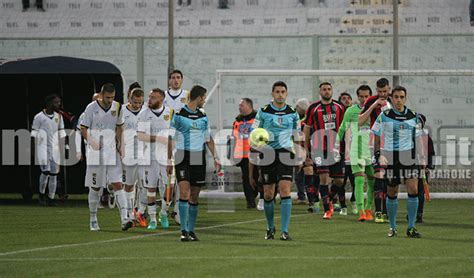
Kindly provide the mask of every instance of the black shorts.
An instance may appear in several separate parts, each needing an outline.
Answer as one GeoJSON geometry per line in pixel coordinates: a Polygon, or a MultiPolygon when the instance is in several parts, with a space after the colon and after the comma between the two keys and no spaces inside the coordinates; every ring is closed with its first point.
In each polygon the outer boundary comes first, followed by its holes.
{"type": "Polygon", "coordinates": [[[344,171],[345,165],[344,167],[344,162],[340,161],[335,163],[331,165],[315,165],[315,167],[317,174],[320,174],[329,173],[330,177],[336,179],[340,178],[344,178],[344,171]]]}
{"type": "Polygon", "coordinates": [[[275,150],[275,158],[273,162],[269,165],[264,166],[260,166],[261,176],[263,184],[273,184],[277,183],[281,180],[285,180],[292,181],[294,172],[294,166],[284,164],[280,159],[279,153],[290,153],[290,157],[293,154],[286,150],[275,150]]]}
{"type": "Polygon", "coordinates": [[[421,177],[420,169],[421,169],[417,162],[413,157],[411,149],[407,151],[393,151],[395,152],[382,151],[382,155],[383,155],[387,158],[388,162],[385,172],[385,176],[388,180],[388,186],[395,186],[401,184],[403,178],[403,181],[407,179],[417,179],[421,177]]]}
{"type": "Polygon", "coordinates": [[[176,176],[178,183],[182,181],[188,181],[191,186],[196,186],[203,187],[206,183],[206,166],[205,151],[191,152],[183,150],[177,150],[176,155],[175,161],[180,162],[175,165],[175,170],[176,176]]]}
{"type": "Polygon", "coordinates": [[[338,162],[336,159],[336,154],[333,152],[329,152],[326,150],[316,149],[312,149],[311,154],[312,159],[314,163],[314,167],[317,174],[329,173],[331,178],[344,178],[344,157],[341,155],[339,155],[340,160],[338,162]]]}

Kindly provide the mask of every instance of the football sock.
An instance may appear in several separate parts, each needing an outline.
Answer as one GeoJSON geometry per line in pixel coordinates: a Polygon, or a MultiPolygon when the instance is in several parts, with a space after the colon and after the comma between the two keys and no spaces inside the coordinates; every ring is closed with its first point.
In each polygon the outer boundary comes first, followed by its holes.
{"type": "Polygon", "coordinates": [[[133,208],[133,199],[134,193],[133,191],[131,192],[126,192],[127,208],[128,217],[131,219],[134,219],[133,208]]]}
{"type": "Polygon", "coordinates": [[[167,209],[166,200],[165,202],[164,198],[162,198],[160,199],[161,203],[161,208],[160,215],[167,215],[167,209]]]}
{"type": "Polygon", "coordinates": [[[408,194],[407,208],[408,218],[408,228],[413,228],[415,224],[418,206],[419,202],[418,197],[418,195],[416,195],[408,194]]]}
{"type": "Polygon", "coordinates": [[[39,180],[39,193],[41,194],[45,194],[46,186],[47,186],[48,178],[49,176],[42,173],[41,174],[39,180]]]}
{"type": "Polygon", "coordinates": [[[142,214],[144,213],[147,206],[148,201],[147,200],[147,189],[143,187],[141,187],[138,196],[138,211],[141,215],[142,214]]]}
{"type": "Polygon", "coordinates": [[[127,221],[128,217],[127,218],[128,213],[127,208],[127,198],[124,190],[122,189],[118,190],[115,190],[114,194],[116,201],[117,207],[119,208],[121,220],[123,224],[124,223],[127,221]]]}
{"type": "Polygon", "coordinates": [[[355,195],[356,205],[359,212],[362,212],[364,209],[364,180],[365,180],[364,176],[356,176],[355,179],[355,195]]]}
{"type": "Polygon", "coordinates": [[[338,194],[339,200],[341,207],[341,208],[345,208],[347,207],[346,203],[345,192],[346,194],[345,187],[346,186],[342,186],[338,188],[338,194]]]}
{"type": "Polygon", "coordinates": [[[96,191],[91,188],[89,188],[88,200],[90,215],[90,221],[93,222],[93,221],[97,221],[97,212],[99,201],[99,191],[96,191]]]}
{"type": "Polygon", "coordinates": [[[331,201],[329,195],[329,190],[328,185],[320,185],[320,192],[323,203],[324,211],[329,211],[329,202],[331,201]]]}
{"type": "Polygon", "coordinates": [[[178,205],[181,230],[184,231],[188,231],[188,219],[189,205],[188,200],[179,199],[179,205],[178,205]]]}
{"type": "Polygon", "coordinates": [[[330,194],[329,192],[330,198],[333,202],[334,203],[336,203],[338,198],[338,195],[339,187],[334,184],[332,184],[330,188],[330,194]]]}
{"type": "Polygon", "coordinates": [[[365,209],[371,209],[374,201],[374,186],[375,180],[373,179],[368,179],[367,184],[367,201],[365,205],[365,209]]]}
{"type": "Polygon", "coordinates": [[[313,181],[312,183],[315,189],[316,198],[315,202],[319,202],[320,200],[319,195],[320,195],[319,191],[320,193],[320,182],[319,175],[313,175],[313,181]]]}
{"type": "Polygon", "coordinates": [[[48,187],[48,196],[50,199],[54,199],[56,191],[57,185],[57,174],[53,175],[51,175],[49,176],[48,187]]]}
{"type": "Polygon", "coordinates": [[[387,200],[386,200],[388,216],[389,216],[390,226],[392,229],[396,229],[396,220],[398,208],[398,204],[399,204],[397,196],[393,197],[387,196],[387,200]]]}
{"type": "Polygon", "coordinates": [[[383,179],[376,178],[375,180],[374,187],[374,193],[375,211],[378,212],[382,212],[382,207],[383,189],[383,179]]]}
{"type": "Polygon", "coordinates": [[[147,204],[148,212],[148,213],[150,217],[150,221],[154,221],[154,222],[158,221],[156,219],[156,213],[157,215],[156,209],[157,211],[156,206],[156,202],[151,202],[147,204]]]}
{"type": "Polygon", "coordinates": [[[418,190],[418,198],[419,202],[418,207],[417,214],[423,214],[424,205],[425,199],[424,193],[423,183],[422,179],[419,179],[418,190]]]}
{"type": "Polygon", "coordinates": [[[274,224],[274,201],[273,199],[268,201],[266,200],[264,200],[264,209],[267,222],[267,226],[268,230],[272,229],[275,227],[274,224]]]}
{"type": "Polygon", "coordinates": [[[198,204],[195,204],[189,203],[189,211],[188,228],[189,230],[187,231],[194,231],[195,226],[197,218],[198,212],[198,204]]]}
{"type": "Polygon", "coordinates": [[[291,212],[292,208],[292,204],[291,197],[289,196],[287,197],[282,197],[281,200],[281,231],[283,232],[287,232],[288,234],[288,228],[290,221],[291,212]]]}

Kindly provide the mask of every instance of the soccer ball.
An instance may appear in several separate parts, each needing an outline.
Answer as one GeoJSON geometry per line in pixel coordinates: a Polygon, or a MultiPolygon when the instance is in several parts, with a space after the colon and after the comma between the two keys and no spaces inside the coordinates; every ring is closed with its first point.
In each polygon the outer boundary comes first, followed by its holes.
{"type": "Polygon", "coordinates": [[[260,128],[256,128],[250,133],[249,140],[251,147],[256,148],[260,148],[266,145],[269,141],[269,134],[266,129],[260,128]]]}

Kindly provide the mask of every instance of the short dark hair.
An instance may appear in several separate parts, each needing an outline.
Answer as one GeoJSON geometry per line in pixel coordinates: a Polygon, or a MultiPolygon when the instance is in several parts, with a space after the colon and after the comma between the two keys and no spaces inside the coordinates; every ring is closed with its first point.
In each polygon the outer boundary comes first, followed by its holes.
{"type": "Polygon", "coordinates": [[[196,85],[192,87],[189,94],[190,101],[192,101],[198,98],[199,97],[204,96],[207,92],[207,90],[203,87],[199,85],[196,85]]]}
{"type": "Polygon", "coordinates": [[[320,82],[319,88],[320,88],[325,85],[329,85],[332,89],[332,84],[328,82],[322,82],[321,84],[320,82]]]}
{"type": "Polygon", "coordinates": [[[135,83],[130,84],[128,91],[129,92],[131,92],[133,89],[138,88],[142,88],[140,84],[137,82],[133,82],[135,83]]]}
{"type": "Polygon", "coordinates": [[[55,94],[51,94],[47,96],[46,96],[44,100],[44,103],[45,107],[48,107],[53,100],[57,98],[61,99],[59,95],[55,94]]]}
{"type": "Polygon", "coordinates": [[[392,90],[392,94],[396,91],[402,91],[405,93],[405,97],[407,95],[407,91],[405,87],[401,86],[395,86],[392,90]]]}
{"type": "Polygon", "coordinates": [[[339,96],[338,100],[340,103],[343,96],[348,96],[352,101],[352,96],[350,94],[346,92],[342,92],[339,96]]]}
{"type": "Polygon", "coordinates": [[[111,83],[107,83],[103,85],[101,89],[101,93],[111,93],[115,92],[115,88],[113,84],[111,83]]]}
{"type": "Polygon", "coordinates": [[[362,85],[358,87],[356,91],[357,96],[359,96],[359,91],[366,90],[370,91],[369,92],[369,95],[372,96],[372,91],[370,87],[371,86],[366,85],[362,85]]]}
{"type": "Polygon", "coordinates": [[[152,92],[156,92],[158,93],[163,97],[165,97],[165,93],[162,89],[158,88],[154,88],[150,91],[152,92]]]}
{"type": "Polygon", "coordinates": [[[249,104],[252,109],[253,109],[253,101],[249,98],[245,98],[247,97],[241,99],[243,100],[243,101],[249,104]]]}
{"type": "Polygon", "coordinates": [[[278,81],[274,83],[272,87],[272,93],[275,89],[275,87],[280,86],[284,87],[286,91],[287,89],[288,91],[287,87],[287,84],[285,82],[281,81],[278,81]]]}
{"type": "Polygon", "coordinates": [[[140,88],[134,88],[130,93],[130,97],[143,97],[144,95],[144,91],[140,88]]]}
{"type": "Polygon", "coordinates": [[[386,86],[389,86],[389,80],[385,78],[379,78],[381,79],[377,80],[376,85],[378,88],[382,88],[386,86]]]}
{"type": "Polygon", "coordinates": [[[176,73],[178,73],[181,77],[181,79],[183,79],[183,75],[181,71],[176,69],[172,71],[171,71],[168,76],[168,80],[171,79],[171,76],[176,73]]]}

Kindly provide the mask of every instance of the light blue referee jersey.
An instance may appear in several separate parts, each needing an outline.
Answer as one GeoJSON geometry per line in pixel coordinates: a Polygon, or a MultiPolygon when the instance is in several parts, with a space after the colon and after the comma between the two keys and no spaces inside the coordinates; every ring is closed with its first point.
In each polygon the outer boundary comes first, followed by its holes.
{"type": "Polygon", "coordinates": [[[383,136],[383,140],[381,143],[381,149],[387,151],[404,151],[413,149],[415,145],[415,138],[421,136],[422,132],[421,125],[419,119],[414,112],[405,107],[403,112],[399,112],[393,108],[380,114],[376,120],[371,130],[374,135],[383,136]]]}

